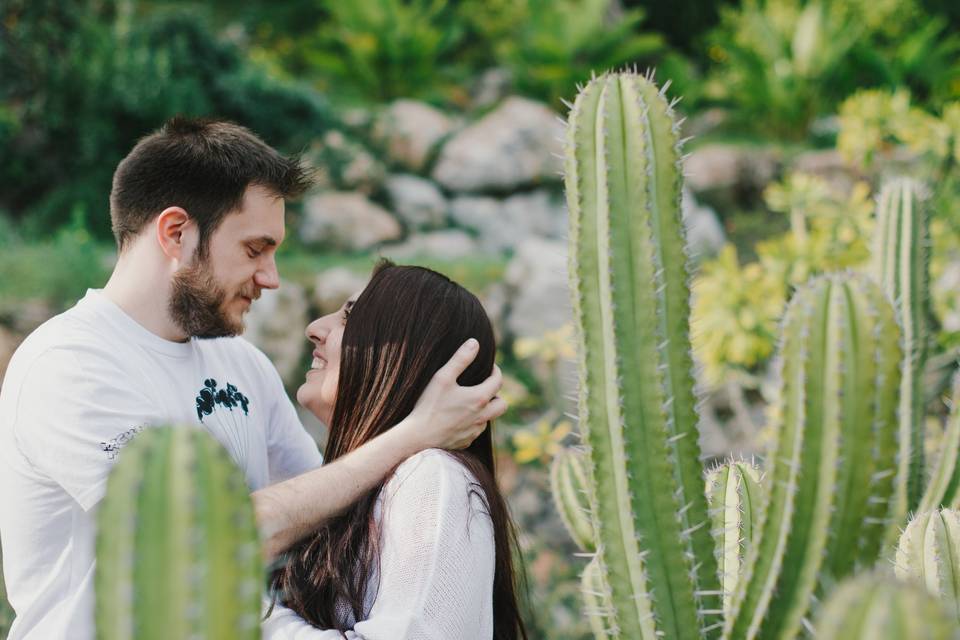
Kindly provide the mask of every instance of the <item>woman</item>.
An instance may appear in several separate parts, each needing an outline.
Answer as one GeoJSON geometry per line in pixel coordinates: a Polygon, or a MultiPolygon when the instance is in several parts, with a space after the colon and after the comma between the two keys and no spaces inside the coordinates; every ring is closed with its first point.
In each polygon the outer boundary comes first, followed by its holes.
{"type": "MultiPolygon", "coordinates": [[[[384,483],[357,501],[349,510],[294,547],[272,577],[272,587],[283,604],[264,623],[265,637],[309,640],[357,636],[370,640],[435,638],[449,640],[510,640],[527,637],[518,609],[512,559],[515,537],[505,502],[495,482],[491,425],[463,452],[425,451],[404,461],[384,483]],[[295,623],[295,614],[312,624],[295,623]]],[[[476,297],[444,276],[424,268],[397,266],[382,260],[361,295],[346,302],[340,310],[308,325],[307,336],[316,346],[312,365],[296,398],[330,427],[325,460],[329,462],[355,449],[408,415],[434,374],[470,336],[479,340],[479,354],[457,381],[465,386],[482,382],[494,368],[495,342],[490,321],[476,297]]]]}

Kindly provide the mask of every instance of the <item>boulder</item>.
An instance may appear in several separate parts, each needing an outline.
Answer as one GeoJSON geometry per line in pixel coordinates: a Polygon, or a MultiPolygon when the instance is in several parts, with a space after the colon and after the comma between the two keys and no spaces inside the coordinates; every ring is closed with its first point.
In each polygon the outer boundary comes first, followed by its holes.
{"type": "Polygon", "coordinates": [[[304,202],[302,219],[299,230],[303,244],[346,250],[366,250],[384,242],[399,239],[403,233],[400,224],[390,213],[358,192],[319,192],[308,197],[304,202]]]}
{"type": "Polygon", "coordinates": [[[384,165],[378,160],[360,143],[349,138],[340,131],[333,130],[326,133],[322,139],[314,142],[305,155],[307,164],[316,170],[315,181],[320,188],[359,191],[369,195],[375,191],[385,178],[386,172],[384,165]]]}
{"type": "Polygon", "coordinates": [[[401,244],[382,247],[383,256],[398,260],[407,260],[417,257],[430,257],[454,260],[477,253],[477,244],[475,240],[462,230],[451,229],[414,234],[408,240],[401,244]]]}
{"type": "Polygon", "coordinates": [[[451,217],[457,225],[475,232],[481,249],[486,252],[502,252],[513,248],[531,237],[559,238],[565,235],[567,221],[565,205],[560,197],[545,189],[517,194],[503,200],[484,196],[460,196],[451,201],[450,211],[451,217]]]}
{"type": "Polygon", "coordinates": [[[751,198],[758,200],[763,189],[780,171],[780,153],[772,148],[724,144],[709,144],[693,150],[684,161],[685,184],[696,194],[701,197],[708,193],[712,203],[735,204],[751,198]]]}
{"type": "Polygon", "coordinates": [[[306,296],[303,288],[295,283],[282,281],[280,287],[274,290],[264,289],[261,298],[253,303],[245,318],[246,329],[243,336],[263,351],[275,366],[285,384],[289,386],[294,384],[303,376],[302,359],[308,347],[304,332],[309,321],[306,296]]]}
{"type": "Polygon", "coordinates": [[[823,179],[835,194],[841,197],[845,197],[849,195],[854,185],[860,178],[857,172],[843,157],[837,149],[827,149],[800,153],[794,158],[791,169],[795,171],[814,175],[823,179]]]}
{"type": "Polygon", "coordinates": [[[391,203],[392,209],[409,229],[421,229],[436,228],[442,226],[446,218],[447,202],[440,190],[433,182],[417,176],[408,174],[391,175],[386,181],[385,187],[391,203]]]}
{"type": "Polygon", "coordinates": [[[432,174],[433,179],[448,190],[461,192],[506,191],[524,185],[559,181],[562,162],[558,156],[562,153],[564,128],[556,113],[543,104],[519,97],[510,97],[496,109],[472,125],[461,131],[445,144],[441,150],[432,174]]]}
{"type": "Polygon", "coordinates": [[[423,171],[435,145],[452,131],[454,124],[444,113],[426,104],[411,100],[397,100],[387,107],[375,123],[372,136],[375,142],[383,148],[390,162],[415,172],[423,171]]]}
{"type": "Polygon", "coordinates": [[[315,277],[311,300],[316,311],[320,315],[325,315],[335,311],[353,294],[364,289],[369,279],[369,273],[358,273],[345,267],[334,267],[321,272],[315,277]]]}
{"type": "Polygon", "coordinates": [[[681,203],[681,210],[686,232],[688,250],[692,258],[696,259],[717,254],[724,245],[726,241],[724,230],[715,212],[712,208],[698,204],[694,196],[688,189],[684,188],[681,203]]]}
{"type": "Polygon", "coordinates": [[[567,267],[567,249],[565,243],[537,238],[529,238],[517,247],[514,257],[507,266],[504,279],[512,295],[512,301],[507,319],[507,328],[513,337],[539,337],[549,330],[557,329],[572,321],[572,312],[569,301],[567,267]]]}

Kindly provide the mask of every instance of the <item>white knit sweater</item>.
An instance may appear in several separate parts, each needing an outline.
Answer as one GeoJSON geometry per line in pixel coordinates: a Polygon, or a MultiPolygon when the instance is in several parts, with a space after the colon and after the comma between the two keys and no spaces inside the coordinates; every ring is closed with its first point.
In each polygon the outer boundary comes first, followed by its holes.
{"type": "MultiPolygon", "coordinates": [[[[346,637],[361,640],[490,640],[493,635],[493,608],[492,604],[495,552],[492,523],[482,498],[483,492],[470,472],[452,456],[440,450],[426,450],[406,460],[385,485],[378,499],[375,514],[381,536],[381,553],[378,591],[378,575],[373,571],[364,602],[370,613],[367,619],[356,622],[346,637]]],[[[344,637],[337,631],[317,629],[288,609],[278,606],[262,625],[263,640],[333,640],[344,637]]]]}

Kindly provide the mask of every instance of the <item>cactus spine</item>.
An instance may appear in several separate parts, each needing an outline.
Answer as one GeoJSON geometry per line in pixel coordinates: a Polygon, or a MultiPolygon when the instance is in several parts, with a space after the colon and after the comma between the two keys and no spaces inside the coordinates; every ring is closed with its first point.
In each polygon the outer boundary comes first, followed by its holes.
{"type": "Polygon", "coordinates": [[[242,475],[219,444],[204,431],[188,427],[145,429],[123,452],[108,481],[107,492],[98,512],[98,533],[96,542],[95,613],[98,640],[211,639],[231,638],[255,640],[260,638],[259,619],[263,571],[257,530],[247,486],[242,475]]]}
{"type": "Polygon", "coordinates": [[[723,607],[725,615],[729,615],[734,591],[741,572],[741,567],[752,538],[761,503],[760,470],[749,462],[731,461],[713,469],[707,474],[706,489],[713,525],[712,532],[716,542],[716,553],[719,575],[723,592],[723,607]]]}
{"type": "Polygon", "coordinates": [[[650,79],[631,73],[614,73],[595,78],[579,93],[568,119],[565,183],[570,219],[570,276],[579,350],[581,431],[589,451],[599,550],[612,596],[611,632],[625,638],[650,640],[661,636],[681,640],[715,636],[722,612],[713,543],[710,535],[698,440],[689,335],[689,280],[680,208],[681,169],[677,127],[671,107],[650,79]]]}
{"type": "Polygon", "coordinates": [[[816,637],[821,640],[955,640],[960,630],[944,611],[936,599],[915,586],[898,582],[888,577],[875,573],[866,573],[844,582],[831,594],[818,619],[816,637]]]}
{"type": "Polygon", "coordinates": [[[821,575],[840,579],[858,566],[870,565],[877,557],[888,526],[896,465],[897,443],[896,397],[900,381],[900,338],[892,306],[879,287],[861,276],[836,275],[818,278],[797,291],[785,315],[781,331],[779,421],[774,445],[765,470],[765,505],[730,616],[725,622],[725,638],[792,638],[798,633],[821,575]]]}
{"type": "Polygon", "coordinates": [[[941,598],[956,622],[960,623],[960,512],[950,509],[944,509],[919,514],[909,523],[902,535],[897,549],[895,569],[898,578],[919,583],[932,594],[941,598]]]}
{"type": "Polygon", "coordinates": [[[877,209],[877,228],[871,268],[874,277],[894,302],[903,333],[905,359],[900,390],[899,421],[900,454],[896,503],[898,519],[904,519],[908,510],[917,509],[924,488],[923,445],[925,409],[923,382],[923,372],[927,356],[930,299],[928,277],[929,249],[928,221],[922,196],[922,184],[909,179],[899,178],[885,183],[881,189],[877,209]]]}
{"type": "Polygon", "coordinates": [[[551,492],[562,521],[576,544],[583,551],[592,553],[596,550],[592,518],[592,510],[589,503],[589,481],[585,455],[582,451],[567,448],[562,450],[555,456],[550,469],[551,492]]]}

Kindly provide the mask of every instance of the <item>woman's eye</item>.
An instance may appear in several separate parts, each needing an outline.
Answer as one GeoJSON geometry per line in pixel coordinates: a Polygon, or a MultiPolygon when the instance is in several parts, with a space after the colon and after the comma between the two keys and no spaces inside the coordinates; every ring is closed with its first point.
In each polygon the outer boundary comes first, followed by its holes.
{"type": "Polygon", "coordinates": [[[348,318],[350,314],[350,308],[345,307],[343,311],[344,319],[345,322],[348,318]]]}

